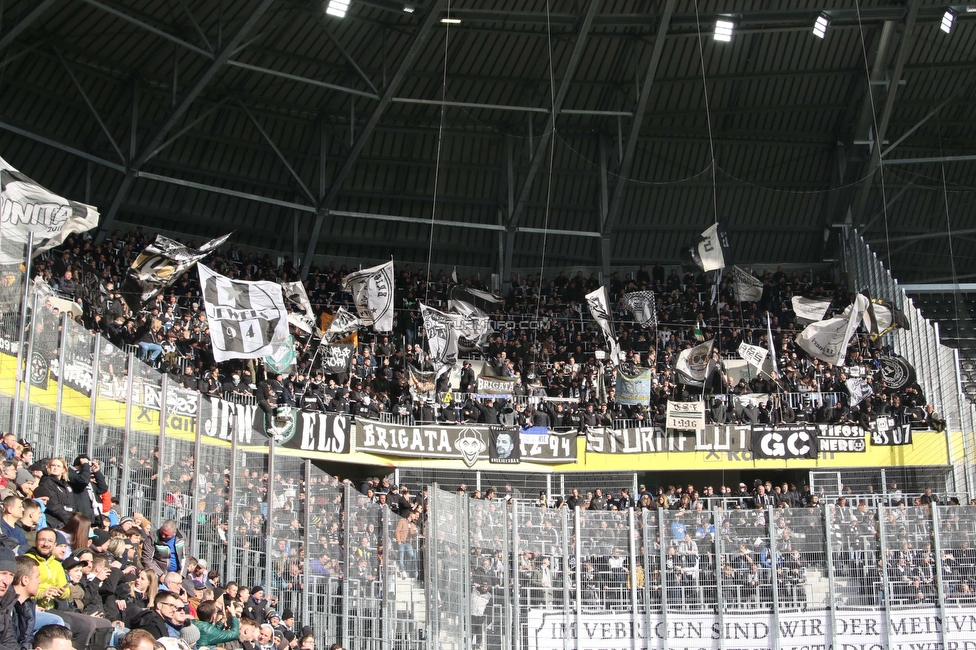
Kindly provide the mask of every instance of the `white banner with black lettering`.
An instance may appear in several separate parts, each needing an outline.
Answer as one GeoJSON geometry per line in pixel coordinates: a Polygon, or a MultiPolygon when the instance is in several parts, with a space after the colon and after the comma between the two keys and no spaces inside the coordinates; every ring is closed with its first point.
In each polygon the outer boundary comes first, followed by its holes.
{"type": "Polygon", "coordinates": [[[274,343],[286,339],[288,335],[287,314],[280,285],[273,282],[261,281],[257,282],[234,280],[218,274],[202,264],[198,264],[204,304],[209,325],[214,358],[218,363],[230,359],[263,358],[274,351],[274,343]]]}
{"type": "Polygon", "coordinates": [[[620,360],[619,349],[613,326],[606,287],[601,287],[584,296],[591,315],[597,323],[603,333],[612,365],[617,366],[620,360]]]}
{"type": "MultiPolygon", "coordinates": [[[[360,451],[398,457],[438,458],[460,460],[470,467],[480,460],[488,461],[490,457],[489,446],[492,441],[491,425],[451,426],[404,426],[357,418],[356,449],[360,451]]],[[[520,430],[520,462],[553,463],[576,462],[576,433],[560,434],[535,428],[520,430]]]]}
{"type": "Polygon", "coordinates": [[[457,363],[458,351],[458,330],[459,316],[452,314],[448,314],[420,303],[420,307],[424,325],[430,359],[436,370],[438,376],[454,367],[457,363]]]}
{"type": "Polygon", "coordinates": [[[284,291],[285,298],[291,303],[293,311],[289,312],[288,317],[289,323],[308,334],[313,334],[315,327],[316,317],[313,309],[310,303],[306,290],[302,282],[297,281],[293,282],[285,282],[281,284],[284,291]]]}
{"type": "Polygon", "coordinates": [[[735,300],[742,302],[753,302],[761,300],[763,292],[763,282],[748,272],[736,266],[732,267],[734,284],[733,285],[735,300]]]}
{"type": "Polygon", "coordinates": [[[705,425],[705,401],[683,402],[669,401],[667,407],[667,427],[670,429],[702,429],[705,425]]]}
{"type": "Polygon", "coordinates": [[[807,298],[799,296],[792,296],[791,302],[799,324],[807,324],[822,320],[831,304],[831,300],[827,299],[821,299],[807,298]]]}
{"type": "Polygon", "coordinates": [[[816,424],[771,425],[753,425],[751,450],[754,458],[759,459],[816,459],[818,454],[818,428],[816,424]]]}
{"type": "Polygon", "coordinates": [[[394,263],[390,262],[349,274],[343,280],[343,290],[351,294],[359,317],[364,325],[373,325],[374,331],[387,333],[393,329],[394,313],[394,263]]]}
{"type": "MultiPolygon", "coordinates": [[[[561,610],[533,608],[527,614],[527,650],[631,650],[635,648],[668,648],[686,650],[718,650],[723,647],[741,650],[768,650],[776,646],[781,650],[921,650],[976,650],[976,604],[959,600],[945,615],[932,605],[921,605],[887,612],[870,610],[806,611],[782,611],[774,618],[767,607],[748,607],[742,612],[723,612],[721,617],[712,610],[702,609],[693,613],[677,610],[663,614],[654,610],[636,614],[599,608],[581,615],[561,610]]],[[[724,586],[730,594],[738,594],[736,583],[724,586]]]]}
{"type": "Polygon", "coordinates": [[[70,234],[89,230],[97,226],[99,214],[96,208],[82,203],[66,199],[41,186],[0,158],[0,221],[2,225],[4,245],[0,252],[0,265],[13,265],[25,262],[24,252],[30,233],[34,233],[32,256],[61,244],[70,234]]]}
{"type": "Polygon", "coordinates": [[[761,369],[765,361],[768,354],[768,350],[762,347],[749,344],[743,342],[739,344],[738,352],[739,356],[757,369],[761,369]]]}

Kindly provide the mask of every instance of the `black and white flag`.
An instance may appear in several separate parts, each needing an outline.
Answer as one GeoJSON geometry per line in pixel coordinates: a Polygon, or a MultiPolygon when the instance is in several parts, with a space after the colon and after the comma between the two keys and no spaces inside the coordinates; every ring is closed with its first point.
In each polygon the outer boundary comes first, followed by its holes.
{"type": "Polygon", "coordinates": [[[229,233],[206,243],[198,249],[190,248],[179,242],[160,235],[139,254],[130,266],[122,290],[123,298],[134,312],[139,311],[140,307],[172,284],[195,264],[224,243],[233,233],[229,233]]]}
{"type": "Polygon", "coordinates": [[[302,282],[297,281],[293,282],[285,282],[281,284],[285,297],[293,305],[293,311],[289,312],[288,317],[289,323],[308,334],[312,334],[315,330],[315,326],[316,318],[305,288],[302,282]]]}
{"type": "Polygon", "coordinates": [[[436,369],[439,377],[444,371],[449,371],[457,364],[458,350],[458,322],[459,318],[455,315],[445,313],[420,303],[431,361],[436,369]]]}
{"type": "Polygon", "coordinates": [[[355,307],[363,325],[372,325],[375,332],[392,332],[394,319],[394,263],[390,262],[349,274],[343,280],[343,290],[352,294],[355,307]]]}
{"type": "Polygon", "coordinates": [[[609,309],[609,302],[606,287],[600,287],[585,296],[590,313],[601,329],[607,344],[612,365],[617,366],[620,360],[619,349],[609,309]]]}
{"type": "Polygon", "coordinates": [[[520,430],[518,426],[492,426],[488,428],[490,433],[489,458],[490,463],[504,463],[515,464],[521,462],[521,449],[520,430]]]}
{"type": "Polygon", "coordinates": [[[0,158],[0,222],[4,244],[0,252],[0,265],[13,265],[25,262],[24,253],[30,232],[34,234],[31,257],[61,244],[70,234],[87,231],[97,226],[99,214],[96,208],[57,195],[35,182],[0,158]]]}
{"type": "Polygon", "coordinates": [[[878,358],[883,380],[888,387],[895,390],[900,390],[917,382],[916,370],[904,357],[896,355],[897,356],[883,356],[878,358]]]}
{"type": "Polygon", "coordinates": [[[261,358],[272,354],[278,342],[283,341],[288,337],[287,314],[280,285],[273,282],[256,282],[232,280],[215,272],[202,264],[198,265],[204,304],[209,325],[214,358],[218,362],[234,359],[261,358]]]}
{"type": "Polygon", "coordinates": [[[870,300],[868,307],[864,315],[864,324],[870,335],[871,340],[874,341],[897,327],[910,329],[908,320],[902,311],[894,307],[890,301],[875,298],[870,300]]]}
{"type": "Polygon", "coordinates": [[[720,224],[715,223],[701,234],[698,240],[692,243],[681,252],[683,266],[691,270],[697,270],[705,272],[719,269],[732,264],[731,252],[729,247],[727,231],[720,224]]]}
{"type": "Polygon", "coordinates": [[[738,348],[738,353],[741,358],[745,360],[751,365],[761,370],[768,354],[768,350],[760,346],[751,345],[744,342],[741,342],[738,348]]]}
{"type": "Polygon", "coordinates": [[[351,345],[340,344],[322,345],[319,350],[321,358],[321,368],[323,373],[330,374],[339,374],[348,373],[355,347],[351,345]]]}
{"type": "Polygon", "coordinates": [[[653,291],[636,291],[624,294],[624,301],[628,308],[632,313],[639,324],[645,328],[656,328],[658,323],[656,309],[656,300],[653,291]]]}
{"type": "Polygon", "coordinates": [[[836,366],[843,366],[848,345],[852,338],[861,319],[863,312],[867,309],[868,299],[859,293],[855,301],[838,317],[812,323],[805,328],[796,339],[796,343],[813,357],[836,366]]]}
{"type": "Polygon", "coordinates": [[[485,312],[473,305],[463,301],[451,299],[448,306],[458,317],[459,334],[473,344],[480,347],[487,342],[488,335],[492,332],[489,321],[489,317],[485,312]]]}
{"type": "Polygon", "coordinates": [[[352,332],[357,330],[362,323],[357,317],[343,307],[339,306],[324,334],[322,340],[322,345],[333,343],[342,339],[352,332]]]}
{"type": "Polygon", "coordinates": [[[799,324],[807,324],[822,320],[831,304],[831,300],[827,299],[821,299],[807,298],[799,296],[793,296],[791,300],[793,308],[799,324]]]}
{"type": "Polygon", "coordinates": [[[473,306],[489,314],[498,310],[501,306],[503,302],[501,299],[489,293],[460,285],[454,285],[450,291],[450,299],[454,301],[461,301],[473,306]]]}
{"type": "Polygon", "coordinates": [[[676,369],[681,380],[684,384],[701,385],[707,378],[711,364],[711,354],[714,338],[694,347],[683,350],[679,353],[676,364],[676,369]]]}
{"type": "Polygon", "coordinates": [[[734,283],[733,289],[736,300],[742,302],[753,302],[761,300],[763,293],[763,282],[750,273],[736,266],[732,267],[734,283]]]}
{"type": "Polygon", "coordinates": [[[850,407],[852,408],[868,397],[872,396],[874,393],[872,385],[862,378],[850,378],[845,383],[850,394],[850,407]]]}

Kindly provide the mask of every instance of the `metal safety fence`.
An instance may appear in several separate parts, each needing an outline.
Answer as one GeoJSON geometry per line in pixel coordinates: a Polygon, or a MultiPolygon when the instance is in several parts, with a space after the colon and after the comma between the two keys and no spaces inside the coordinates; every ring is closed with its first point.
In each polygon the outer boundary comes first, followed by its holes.
{"type": "Polygon", "coordinates": [[[949,448],[953,471],[953,489],[971,492],[976,485],[976,410],[965,398],[962,392],[958,351],[941,344],[938,324],[925,318],[921,311],[899,286],[879,258],[854,229],[849,228],[844,241],[844,260],[851,290],[870,292],[871,297],[889,300],[897,308],[902,309],[908,321],[908,327],[895,329],[883,337],[882,342],[910,362],[917,371],[918,382],[926,398],[947,421],[947,431],[958,431],[962,433],[962,444],[954,448],[951,436],[949,448]]]}

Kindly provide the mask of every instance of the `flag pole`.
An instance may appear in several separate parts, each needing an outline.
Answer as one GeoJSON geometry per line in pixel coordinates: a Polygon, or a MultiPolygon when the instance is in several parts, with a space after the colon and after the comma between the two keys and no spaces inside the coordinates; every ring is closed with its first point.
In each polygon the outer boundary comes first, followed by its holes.
{"type": "Polygon", "coordinates": [[[24,351],[27,322],[27,308],[31,284],[30,279],[34,238],[34,232],[30,231],[28,235],[24,276],[24,286],[22,296],[18,338],[16,382],[13,415],[11,430],[19,435],[20,407],[18,402],[25,375],[23,366],[25,356],[24,351]]]}

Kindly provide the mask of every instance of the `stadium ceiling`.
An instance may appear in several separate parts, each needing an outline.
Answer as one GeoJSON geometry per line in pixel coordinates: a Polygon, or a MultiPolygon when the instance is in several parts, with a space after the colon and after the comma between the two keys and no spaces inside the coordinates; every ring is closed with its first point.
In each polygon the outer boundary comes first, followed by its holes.
{"type": "Polygon", "coordinates": [[[351,0],[345,18],[328,15],[323,0],[5,0],[0,19],[0,156],[55,191],[99,206],[105,231],[133,223],[198,239],[236,230],[235,241],[304,259],[383,260],[498,271],[547,268],[611,268],[678,260],[679,250],[717,217],[727,225],[737,263],[819,265],[839,257],[840,232],[857,227],[902,282],[976,279],[976,8],[925,1],[850,1],[672,0],[351,0]],[[712,39],[717,19],[734,24],[730,43],[712,39]],[[821,13],[830,21],[823,39],[812,33],[821,13]]]}

